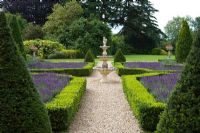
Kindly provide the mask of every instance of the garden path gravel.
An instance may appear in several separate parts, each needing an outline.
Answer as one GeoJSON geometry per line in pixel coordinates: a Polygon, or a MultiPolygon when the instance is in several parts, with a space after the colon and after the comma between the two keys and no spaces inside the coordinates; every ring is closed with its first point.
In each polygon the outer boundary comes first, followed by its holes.
{"type": "MultiPolygon", "coordinates": [[[[137,119],[134,117],[127,101],[123,92],[121,81],[120,77],[115,73],[117,72],[113,72],[107,77],[110,81],[110,83],[101,83],[100,80],[101,76],[100,73],[95,70],[91,76],[87,78],[87,88],[82,100],[81,103],[79,110],[76,115],[74,120],[71,124],[68,132],[71,133],[141,133],[142,131],[139,126],[137,119]]],[[[109,65],[111,66],[111,64],[109,61],[109,65]]],[[[99,66],[102,63],[98,63],[99,66]]]]}

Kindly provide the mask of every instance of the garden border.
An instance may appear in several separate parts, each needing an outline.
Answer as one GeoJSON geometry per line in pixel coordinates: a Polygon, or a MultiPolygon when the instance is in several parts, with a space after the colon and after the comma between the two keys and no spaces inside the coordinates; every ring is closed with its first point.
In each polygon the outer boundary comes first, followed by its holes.
{"type": "Polygon", "coordinates": [[[143,129],[149,131],[154,131],[156,128],[157,124],[159,120],[159,117],[161,113],[164,109],[166,105],[164,104],[166,103],[159,102],[154,98],[152,94],[150,94],[146,88],[140,83],[137,78],[143,77],[146,76],[154,76],[162,74],[166,74],[166,72],[153,72],[155,73],[150,73],[134,75],[130,75],[122,76],[122,80],[123,88],[124,92],[129,103],[132,111],[139,121],[143,129]]]}
{"type": "Polygon", "coordinates": [[[85,78],[77,77],[73,77],[69,85],[68,85],[57,95],[53,99],[53,100],[45,104],[50,118],[51,124],[53,131],[63,131],[68,129],[70,124],[73,119],[75,114],[77,111],[82,97],[86,89],[86,80],[85,78]]]}
{"type": "Polygon", "coordinates": [[[89,63],[82,68],[61,68],[45,69],[30,69],[30,72],[38,73],[47,72],[62,73],[71,75],[76,76],[89,76],[93,70],[93,68],[95,64],[96,63],[89,63]]]}

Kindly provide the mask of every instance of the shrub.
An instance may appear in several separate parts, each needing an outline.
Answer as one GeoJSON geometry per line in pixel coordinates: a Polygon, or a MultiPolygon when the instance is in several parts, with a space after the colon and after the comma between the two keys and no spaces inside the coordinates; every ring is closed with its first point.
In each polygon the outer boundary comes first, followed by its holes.
{"type": "Polygon", "coordinates": [[[95,62],[95,58],[91,50],[89,49],[86,54],[85,57],[84,62],[95,62]]]}
{"type": "Polygon", "coordinates": [[[125,53],[126,51],[126,53],[129,52],[130,52],[129,49],[130,46],[125,44],[124,37],[125,36],[119,35],[113,35],[112,38],[112,42],[110,46],[110,50],[112,55],[114,55],[118,49],[119,49],[123,50],[121,51],[125,53]]]}
{"type": "Polygon", "coordinates": [[[86,79],[84,78],[76,78],[74,77],[68,86],[67,86],[50,102],[46,104],[46,107],[48,110],[50,118],[53,131],[60,131],[67,130],[74,116],[77,111],[82,97],[86,89],[86,79]]]}
{"type": "Polygon", "coordinates": [[[1,110],[0,117],[0,132],[5,133],[9,133],[14,132],[18,133],[25,132],[34,133],[39,132],[52,133],[48,115],[43,104],[40,100],[39,94],[35,88],[24,61],[21,54],[17,51],[17,47],[13,39],[9,27],[8,29],[6,18],[4,13],[0,12],[0,52],[0,95],[1,110]]]}
{"type": "Polygon", "coordinates": [[[129,76],[123,76],[122,79],[123,86],[124,92],[132,110],[135,116],[136,116],[140,123],[142,128],[145,130],[150,131],[154,131],[159,120],[159,116],[162,111],[163,111],[165,106],[163,103],[157,102],[153,96],[148,91],[137,79],[137,77],[148,76],[152,76],[160,74],[158,73],[150,73],[152,74],[148,74],[129,76]]]}
{"type": "Polygon", "coordinates": [[[200,80],[199,82],[200,75],[200,30],[197,35],[196,39],[188,57],[187,56],[186,65],[184,70],[182,73],[181,78],[179,82],[172,93],[167,103],[167,106],[161,117],[161,118],[157,127],[157,131],[158,133],[169,132],[176,132],[180,133],[191,132],[199,132],[200,130],[200,123],[199,119],[200,113],[199,111],[200,107],[200,90],[199,92],[200,80]]]}
{"type": "Polygon", "coordinates": [[[8,18],[9,22],[9,25],[11,29],[11,31],[13,38],[17,45],[17,47],[19,51],[20,53],[21,51],[21,53],[24,58],[25,59],[26,59],[26,55],[25,53],[24,46],[21,35],[21,32],[18,21],[16,17],[17,16],[11,15],[9,19],[8,18]]]}
{"type": "Polygon", "coordinates": [[[152,55],[167,55],[167,52],[164,50],[160,48],[155,48],[153,49],[152,50],[152,55]]]}
{"type": "Polygon", "coordinates": [[[114,62],[118,62],[125,63],[126,61],[126,59],[121,50],[122,49],[118,49],[118,50],[115,55],[114,58],[114,62]]]}
{"type": "Polygon", "coordinates": [[[37,55],[41,58],[46,58],[51,54],[55,53],[55,51],[59,51],[65,48],[60,43],[51,41],[49,40],[30,40],[28,41],[24,41],[25,49],[26,49],[26,53],[31,54],[32,54],[30,48],[30,46],[34,46],[38,48],[37,55]]]}
{"type": "Polygon", "coordinates": [[[33,24],[34,23],[29,23],[25,28],[23,32],[23,39],[26,40],[42,39],[43,39],[44,35],[44,33],[41,26],[33,24]]]}
{"type": "Polygon", "coordinates": [[[185,63],[186,58],[188,55],[191,48],[192,42],[193,41],[192,38],[189,27],[187,21],[184,20],[182,23],[182,26],[179,34],[178,39],[176,46],[176,58],[177,62],[183,63],[184,61],[185,63]]]}
{"type": "Polygon", "coordinates": [[[60,50],[62,51],[58,51],[54,53],[49,55],[48,58],[49,59],[72,59],[79,58],[83,57],[80,52],[79,50],[60,50]]]}

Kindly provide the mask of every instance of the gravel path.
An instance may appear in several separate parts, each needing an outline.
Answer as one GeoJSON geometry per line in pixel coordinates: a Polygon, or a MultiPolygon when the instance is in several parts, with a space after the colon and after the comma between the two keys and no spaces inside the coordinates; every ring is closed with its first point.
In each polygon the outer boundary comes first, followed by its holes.
{"type": "MultiPolygon", "coordinates": [[[[120,77],[114,72],[111,73],[108,77],[109,80],[111,80],[110,83],[101,83],[100,80],[101,76],[98,71],[94,71],[92,75],[93,76],[88,77],[87,80],[87,87],[86,92],[82,100],[80,108],[76,115],[74,120],[71,125],[69,129],[69,133],[140,133],[142,132],[139,127],[138,123],[135,117],[133,116],[127,101],[125,98],[122,87],[120,77]]],[[[111,65],[110,61],[108,65],[111,65]]]]}

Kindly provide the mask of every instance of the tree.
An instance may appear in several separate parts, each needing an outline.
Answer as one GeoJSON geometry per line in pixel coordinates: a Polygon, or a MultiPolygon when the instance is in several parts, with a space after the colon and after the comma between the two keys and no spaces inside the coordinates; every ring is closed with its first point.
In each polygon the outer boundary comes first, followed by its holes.
{"type": "Polygon", "coordinates": [[[189,133],[199,132],[200,130],[200,118],[199,120],[200,114],[199,110],[200,108],[200,93],[199,89],[200,83],[199,77],[200,79],[200,31],[199,31],[194,42],[193,48],[192,48],[188,57],[187,56],[186,65],[184,70],[182,73],[181,78],[168,100],[166,108],[161,116],[161,118],[157,127],[157,132],[160,133],[165,133],[169,132],[176,133],[184,133],[191,132],[189,133]]]}
{"type": "Polygon", "coordinates": [[[169,21],[168,22],[166,26],[164,28],[165,33],[167,36],[167,41],[168,41],[172,44],[174,48],[176,48],[176,44],[178,37],[181,27],[181,24],[183,20],[186,20],[189,24],[190,28],[193,29],[194,27],[194,22],[193,18],[189,16],[184,17],[176,16],[178,17],[173,17],[173,19],[169,21]]]}
{"type": "Polygon", "coordinates": [[[9,133],[13,132],[20,133],[25,132],[34,133],[38,132],[43,133],[51,133],[51,127],[48,115],[43,104],[40,99],[38,92],[35,88],[24,61],[21,54],[18,52],[17,47],[12,37],[10,30],[7,25],[7,21],[4,13],[1,12],[0,15],[0,55],[0,95],[1,110],[0,111],[0,132],[5,133],[9,133]]]}
{"type": "Polygon", "coordinates": [[[60,35],[59,39],[60,43],[65,45],[66,48],[78,49],[79,50],[84,54],[90,49],[92,50],[95,56],[99,55],[102,53],[100,47],[98,46],[102,45],[102,40],[104,36],[108,39],[108,45],[111,41],[111,31],[107,24],[106,24],[99,20],[95,19],[87,20],[89,19],[80,18],[72,23],[69,27],[64,27],[62,32],[60,35]]]}
{"type": "Polygon", "coordinates": [[[29,23],[25,28],[23,32],[23,39],[26,40],[43,39],[44,37],[44,33],[41,26],[31,23],[29,23]]]}
{"type": "Polygon", "coordinates": [[[53,12],[53,13],[48,16],[48,20],[45,24],[44,26],[44,30],[49,38],[53,38],[57,39],[57,38],[60,34],[61,30],[65,27],[69,26],[72,22],[79,18],[83,12],[83,10],[81,6],[75,1],[70,1],[72,2],[69,2],[64,5],[58,4],[54,5],[53,12]]]}
{"type": "Polygon", "coordinates": [[[52,8],[54,4],[59,3],[63,3],[67,0],[2,0],[4,1],[0,1],[0,4],[2,4],[4,8],[5,9],[10,12],[15,14],[18,13],[22,15],[28,22],[31,22],[42,25],[46,22],[46,18],[48,14],[52,12],[52,8]]]}
{"type": "Polygon", "coordinates": [[[25,60],[26,60],[26,54],[24,48],[23,41],[21,35],[21,30],[16,16],[12,15],[9,20],[9,25],[11,29],[11,32],[15,42],[16,42],[17,46],[18,49],[20,53],[21,53],[25,60]]]}
{"type": "Polygon", "coordinates": [[[190,30],[188,24],[186,20],[183,20],[182,22],[182,26],[179,34],[178,39],[176,46],[176,58],[177,62],[183,63],[183,61],[184,63],[188,55],[191,48],[192,42],[192,38],[190,30]]]}

